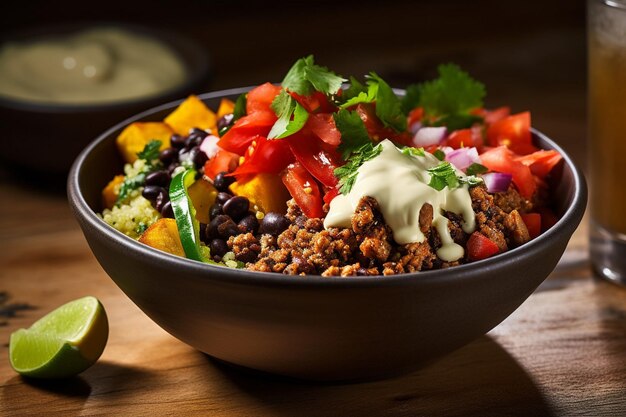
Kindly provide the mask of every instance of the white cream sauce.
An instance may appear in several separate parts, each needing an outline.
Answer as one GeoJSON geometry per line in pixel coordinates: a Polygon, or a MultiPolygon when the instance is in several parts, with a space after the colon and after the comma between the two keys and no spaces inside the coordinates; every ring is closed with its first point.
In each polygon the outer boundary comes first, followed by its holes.
{"type": "MultiPolygon", "coordinates": [[[[329,211],[324,221],[324,227],[351,227],[351,218],[361,198],[367,196],[376,199],[386,223],[390,226],[395,241],[399,244],[406,244],[414,242],[423,242],[425,238],[419,227],[419,214],[423,205],[427,203],[433,207],[433,224],[443,244],[437,251],[437,255],[440,259],[450,262],[460,259],[464,254],[464,248],[454,242],[448,229],[448,219],[442,214],[444,210],[463,216],[462,228],[467,234],[475,230],[475,218],[467,183],[451,190],[447,187],[440,191],[428,186],[432,176],[426,171],[440,164],[439,159],[427,152],[422,156],[411,156],[403,154],[390,140],[381,141],[382,151],[378,156],[366,162],[359,168],[356,180],[350,192],[346,195],[340,194],[331,201],[329,211]]],[[[465,177],[464,173],[457,169],[457,176],[465,177]]]]}
{"type": "Polygon", "coordinates": [[[119,101],[152,95],[180,85],[185,80],[186,70],[179,57],[163,43],[143,35],[119,28],[98,28],[65,36],[26,42],[7,43],[0,48],[0,95],[16,99],[48,103],[80,104],[119,101]]]}

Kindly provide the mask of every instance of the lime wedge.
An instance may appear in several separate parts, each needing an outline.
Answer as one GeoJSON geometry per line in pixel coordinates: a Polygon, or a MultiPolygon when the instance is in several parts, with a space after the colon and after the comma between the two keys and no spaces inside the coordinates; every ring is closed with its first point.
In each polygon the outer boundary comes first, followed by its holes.
{"type": "Polygon", "coordinates": [[[9,352],[10,363],[14,370],[23,375],[38,378],[61,378],[75,375],[85,370],[97,361],[105,347],[108,337],[108,320],[102,304],[94,297],[88,296],[70,302],[56,309],[36,322],[28,329],[20,329],[11,334],[9,352]]]}

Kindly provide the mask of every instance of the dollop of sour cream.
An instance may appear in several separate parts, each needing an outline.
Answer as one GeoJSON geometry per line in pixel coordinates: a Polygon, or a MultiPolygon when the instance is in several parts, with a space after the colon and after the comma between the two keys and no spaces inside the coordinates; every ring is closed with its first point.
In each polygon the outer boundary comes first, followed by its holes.
{"type": "MultiPolygon", "coordinates": [[[[359,168],[355,182],[350,192],[346,195],[339,195],[331,201],[329,211],[324,221],[324,227],[351,227],[351,218],[361,198],[367,196],[376,199],[386,223],[390,226],[395,241],[399,244],[405,244],[424,241],[425,237],[419,226],[419,214],[423,205],[427,203],[433,207],[433,219],[432,224],[436,229],[443,245],[437,250],[437,255],[440,259],[450,262],[460,259],[464,254],[463,247],[455,243],[448,229],[448,220],[443,214],[444,210],[463,216],[462,227],[467,234],[475,230],[475,217],[467,183],[450,190],[448,186],[439,191],[428,185],[431,179],[428,169],[437,166],[442,162],[426,151],[424,156],[403,154],[390,140],[381,141],[382,150],[379,155],[364,163],[359,168]]],[[[459,177],[466,177],[462,171],[456,170],[459,177]]]]}
{"type": "Polygon", "coordinates": [[[62,36],[4,44],[0,49],[0,96],[41,103],[78,104],[120,101],[153,95],[170,89],[184,82],[187,71],[179,56],[162,42],[133,31],[112,27],[103,27],[62,36]]]}

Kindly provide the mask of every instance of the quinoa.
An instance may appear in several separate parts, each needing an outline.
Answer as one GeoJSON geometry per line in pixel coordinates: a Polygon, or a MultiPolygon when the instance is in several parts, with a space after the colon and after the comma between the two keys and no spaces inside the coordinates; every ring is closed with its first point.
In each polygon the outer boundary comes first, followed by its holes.
{"type": "Polygon", "coordinates": [[[139,191],[136,190],[131,193],[128,203],[108,209],[103,210],[102,217],[105,222],[121,232],[136,240],[145,229],[161,217],[160,213],[153,207],[150,201],[141,196],[139,191]]]}

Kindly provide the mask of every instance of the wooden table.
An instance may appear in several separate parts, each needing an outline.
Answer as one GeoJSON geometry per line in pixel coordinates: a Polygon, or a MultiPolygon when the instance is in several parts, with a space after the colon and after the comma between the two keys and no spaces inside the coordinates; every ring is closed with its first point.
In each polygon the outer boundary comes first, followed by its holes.
{"type": "MultiPolygon", "coordinates": [[[[175,339],[149,320],[110,280],[95,260],[70,213],[63,192],[42,192],[43,187],[19,182],[22,173],[0,171],[0,312],[0,393],[0,415],[175,415],[358,415],[524,415],[626,415],[626,289],[593,279],[587,260],[586,219],[576,233],[560,266],[516,312],[485,336],[417,372],[393,379],[355,384],[312,384],[247,372],[216,362],[175,339]],[[66,381],[37,383],[24,380],[11,370],[8,361],[8,340],[11,332],[30,323],[61,304],[87,294],[97,296],[106,308],[110,323],[110,338],[100,362],[76,378],[66,381]]],[[[344,49],[316,45],[323,63],[344,72],[376,68],[396,86],[407,80],[406,74],[429,73],[438,61],[458,61],[489,86],[489,105],[510,104],[515,111],[533,109],[533,125],[558,140],[582,166],[585,160],[584,31],[575,17],[564,21],[561,7],[572,2],[562,2],[535,13],[536,8],[523,8],[499,21],[496,38],[491,25],[478,26],[462,38],[446,30],[433,43],[409,43],[415,12],[399,16],[404,22],[394,27],[406,44],[385,45],[351,42],[353,57],[346,60],[344,49]]],[[[315,34],[307,31],[284,47],[290,52],[260,62],[264,50],[242,52],[237,48],[215,49],[216,62],[236,64],[217,67],[214,89],[276,79],[315,34]]],[[[270,42],[273,34],[256,29],[265,22],[247,16],[248,32],[239,33],[242,39],[254,32],[270,42]]],[[[192,30],[199,38],[216,36],[198,24],[192,30]]],[[[440,23],[422,18],[422,36],[440,23]]],[[[499,2],[492,2],[498,15],[510,11],[499,2]]],[[[464,14],[451,15],[456,26],[467,20],[464,14]]],[[[463,10],[469,14],[474,5],[463,10]]]]}

